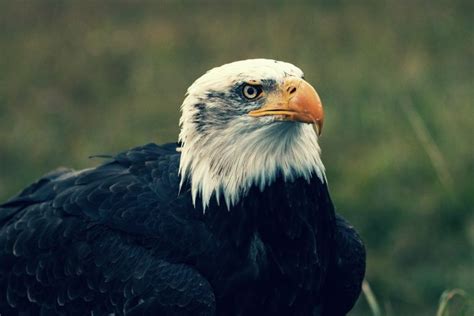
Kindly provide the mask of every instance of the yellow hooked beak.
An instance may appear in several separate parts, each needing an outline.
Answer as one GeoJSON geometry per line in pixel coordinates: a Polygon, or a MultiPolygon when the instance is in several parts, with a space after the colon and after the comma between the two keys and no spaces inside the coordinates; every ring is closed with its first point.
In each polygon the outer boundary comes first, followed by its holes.
{"type": "Polygon", "coordinates": [[[265,105],[258,109],[248,113],[251,117],[274,116],[283,121],[293,121],[305,123],[314,124],[317,134],[320,135],[322,130],[324,115],[323,108],[319,96],[313,87],[303,79],[292,77],[285,80],[276,90],[267,96],[265,105]]]}

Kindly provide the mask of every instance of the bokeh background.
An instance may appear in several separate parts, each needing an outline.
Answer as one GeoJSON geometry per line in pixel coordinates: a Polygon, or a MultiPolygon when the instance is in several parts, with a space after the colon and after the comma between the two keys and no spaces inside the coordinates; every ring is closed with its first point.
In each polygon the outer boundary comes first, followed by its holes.
{"type": "MultiPolygon", "coordinates": [[[[368,279],[385,315],[435,315],[440,294],[446,289],[461,288],[472,295],[474,288],[474,101],[473,73],[474,69],[473,1],[391,1],[260,2],[202,1],[151,2],[127,1],[0,1],[0,200],[4,200],[44,173],[59,166],[82,168],[96,165],[101,161],[88,159],[89,155],[114,153],[143,143],[176,141],[178,132],[179,107],[187,87],[207,69],[234,60],[263,57],[288,61],[300,66],[321,95],[326,111],[325,127],[321,143],[333,198],[338,209],[360,232],[368,248],[368,279]]],[[[362,296],[351,315],[369,315],[368,304],[362,296]]]]}

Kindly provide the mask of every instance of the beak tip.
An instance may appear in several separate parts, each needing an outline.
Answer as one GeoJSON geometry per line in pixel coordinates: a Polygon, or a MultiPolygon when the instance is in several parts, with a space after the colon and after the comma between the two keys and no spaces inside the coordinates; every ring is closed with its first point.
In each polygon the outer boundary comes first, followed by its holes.
{"type": "Polygon", "coordinates": [[[319,136],[320,136],[322,132],[322,122],[321,120],[317,120],[313,123],[313,127],[318,137],[319,136]]]}

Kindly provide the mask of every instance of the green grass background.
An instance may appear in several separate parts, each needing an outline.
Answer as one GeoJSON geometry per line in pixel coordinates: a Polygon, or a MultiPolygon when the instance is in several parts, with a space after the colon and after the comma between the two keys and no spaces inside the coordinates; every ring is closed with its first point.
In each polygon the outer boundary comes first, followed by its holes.
{"type": "MultiPolygon", "coordinates": [[[[300,66],[322,97],[326,118],[321,144],[333,199],[338,209],[360,232],[368,248],[367,278],[386,313],[390,315],[435,315],[439,295],[446,289],[459,287],[472,294],[474,290],[474,103],[473,66],[474,49],[472,1],[391,1],[260,2],[210,1],[141,2],[137,1],[0,1],[0,199],[4,200],[44,173],[59,166],[82,168],[100,163],[87,158],[91,154],[112,153],[144,143],[175,141],[178,133],[179,107],[187,87],[208,68],[244,58],[265,57],[288,61],[300,66]]],[[[351,315],[367,315],[370,309],[362,298],[351,315]]]]}

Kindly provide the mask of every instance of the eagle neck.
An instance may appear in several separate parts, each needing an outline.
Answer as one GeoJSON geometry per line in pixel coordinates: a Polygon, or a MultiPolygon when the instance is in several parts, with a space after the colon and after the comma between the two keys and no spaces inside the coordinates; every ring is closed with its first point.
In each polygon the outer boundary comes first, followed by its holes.
{"type": "Polygon", "coordinates": [[[243,117],[225,132],[221,132],[219,137],[196,135],[183,144],[180,165],[181,183],[189,181],[194,205],[201,204],[205,212],[214,199],[219,204],[225,204],[228,210],[238,208],[239,203],[243,201],[251,190],[267,191],[277,182],[278,178],[286,184],[300,178],[309,181],[315,175],[321,182],[325,182],[325,170],[321,159],[318,138],[311,125],[291,122],[273,122],[257,129],[247,117],[243,117]]]}

